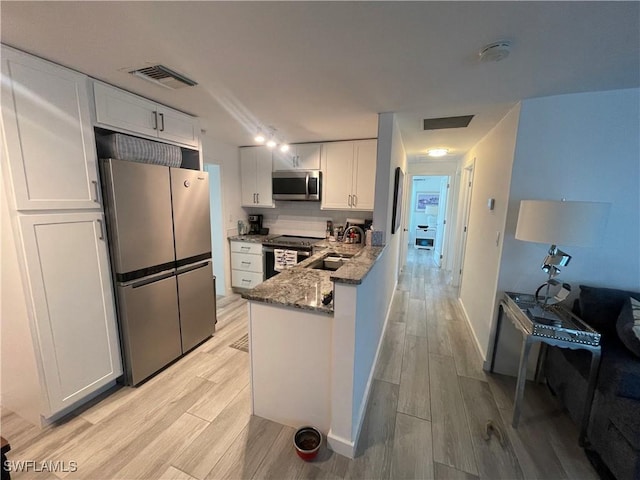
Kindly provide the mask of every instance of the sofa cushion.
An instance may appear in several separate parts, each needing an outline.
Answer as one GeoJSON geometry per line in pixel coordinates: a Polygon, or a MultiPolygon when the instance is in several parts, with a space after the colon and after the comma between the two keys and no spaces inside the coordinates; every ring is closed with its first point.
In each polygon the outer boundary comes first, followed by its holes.
{"type": "Polygon", "coordinates": [[[625,302],[616,323],[616,327],[618,335],[622,343],[636,356],[640,357],[640,302],[632,297],[629,297],[625,302]]]}
{"type": "Polygon", "coordinates": [[[640,301],[640,294],[632,292],[615,289],[588,286],[580,285],[579,308],[581,318],[600,333],[604,337],[617,337],[616,326],[616,322],[625,301],[632,296],[640,301]]]}
{"type": "MultiPolygon", "coordinates": [[[[607,397],[620,397],[640,401],[640,360],[632,354],[616,339],[604,339],[602,345],[602,350],[597,383],[597,390],[607,397]]],[[[571,382],[580,381],[586,385],[588,379],[591,359],[591,353],[585,350],[562,349],[557,347],[550,347],[545,372],[549,375],[549,370],[558,368],[562,370],[567,368],[563,365],[559,364],[551,353],[557,349],[557,353],[565,359],[572,367],[573,371],[557,372],[571,378],[571,382]]],[[[577,395],[583,397],[583,391],[574,385],[569,388],[570,395],[577,395]]]]}

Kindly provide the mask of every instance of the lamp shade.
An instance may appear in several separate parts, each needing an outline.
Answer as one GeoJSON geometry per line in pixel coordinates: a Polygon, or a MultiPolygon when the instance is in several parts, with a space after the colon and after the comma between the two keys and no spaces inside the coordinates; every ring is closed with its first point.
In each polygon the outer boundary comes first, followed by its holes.
{"type": "Polygon", "coordinates": [[[521,200],[515,238],[521,240],[540,243],[560,245],[588,247],[596,245],[604,231],[610,207],[609,203],[569,201],[521,200]]]}

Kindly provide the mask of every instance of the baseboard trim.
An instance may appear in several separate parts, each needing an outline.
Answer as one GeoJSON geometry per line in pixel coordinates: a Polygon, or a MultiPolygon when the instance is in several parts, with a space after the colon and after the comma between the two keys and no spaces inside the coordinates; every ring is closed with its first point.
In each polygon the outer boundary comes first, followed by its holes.
{"type": "Polygon", "coordinates": [[[483,370],[489,370],[486,367],[488,360],[486,355],[483,351],[480,344],[475,332],[473,328],[468,314],[460,297],[458,297],[457,300],[460,307],[462,311],[464,319],[471,333],[474,340],[474,344],[479,355],[483,362],[483,370]]]}
{"type": "Polygon", "coordinates": [[[330,449],[335,452],[348,458],[354,459],[356,450],[356,442],[352,442],[342,437],[336,435],[330,430],[327,436],[327,443],[330,449]]]}

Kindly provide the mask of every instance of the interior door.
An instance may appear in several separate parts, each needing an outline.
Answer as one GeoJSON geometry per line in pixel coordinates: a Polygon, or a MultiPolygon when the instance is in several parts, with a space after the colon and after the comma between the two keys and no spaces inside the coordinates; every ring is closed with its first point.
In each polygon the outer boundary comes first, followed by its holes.
{"type": "Polygon", "coordinates": [[[208,173],[203,171],[175,168],[170,168],[173,215],[173,225],[175,240],[175,252],[177,261],[204,254],[211,254],[211,239],[208,173]]]}
{"type": "Polygon", "coordinates": [[[179,269],[177,274],[182,347],[183,354],[209,337],[214,333],[216,316],[215,291],[211,261],[179,269]]]}

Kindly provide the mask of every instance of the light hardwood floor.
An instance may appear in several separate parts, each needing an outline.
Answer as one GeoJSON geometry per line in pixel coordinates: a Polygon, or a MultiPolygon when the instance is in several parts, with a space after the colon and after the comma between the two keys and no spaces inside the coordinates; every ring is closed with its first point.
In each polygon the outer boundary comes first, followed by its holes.
{"type": "Polygon", "coordinates": [[[509,427],[516,379],[483,373],[474,340],[455,299],[455,291],[443,283],[441,273],[433,264],[429,251],[410,250],[393,300],[392,311],[377,366],[357,457],[351,461],[324,448],[314,462],[304,462],[295,455],[292,445],[293,429],[250,415],[249,355],[228,346],[247,332],[246,302],[235,294],[219,302],[217,335],[181,360],[138,388],[121,387],[112,391],[57,424],[41,430],[26,423],[15,414],[3,408],[1,430],[12,446],[8,460],[60,461],[77,463],[77,472],[34,472],[13,474],[13,478],[158,479],[182,480],[271,478],[276,479],[318,478],[341,479],[517,479],[594,479],[598,478],[577,443],[578,431],[543,385],[528,384],[518,430],[509,427]],[[487,421],[492,421],[505,435],[483,439],[487,421]]]}

